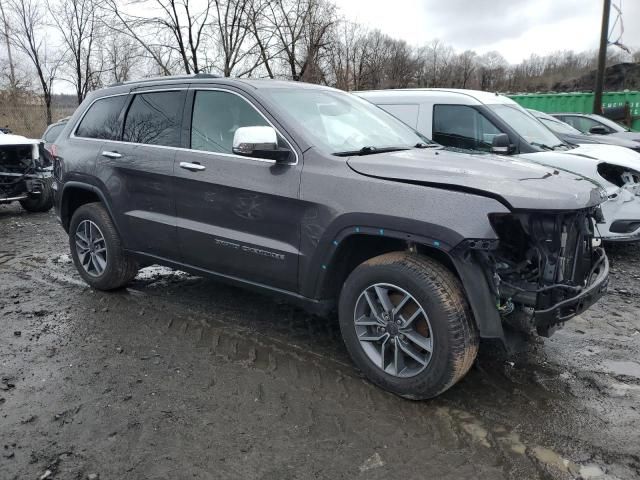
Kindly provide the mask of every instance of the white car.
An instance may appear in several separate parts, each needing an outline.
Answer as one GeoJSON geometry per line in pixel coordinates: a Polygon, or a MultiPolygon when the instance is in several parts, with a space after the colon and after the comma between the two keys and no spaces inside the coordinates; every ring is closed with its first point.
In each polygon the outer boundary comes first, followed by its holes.
{"type": "Polygon", "coordinates": [[[588,144],[572,146],[565,143],[543,124],[518,104],[506,96],[488,92],[454,89],[403,89],[359,92],[355,94],[377,105],[395,116],[428,138],[447,147],[480,153],[489,152],[518,156],[528,160],[577,173],[600,184],[607,192],[609,200],[602,205],[604,220],[598,227],[602,239],[608,241],[640,241],[640,154],[628,148],[610,145],[588,144]]]}
{"type": "Polygon", "coordinates": [[[41,154],[41,141],[11,134],[1,134],[0,139],[0,205],[18,201],[24,209],[30,212],[41,212],[49,210],[53,205],[52,176],[52,167],[45,156],[41,154]]]}

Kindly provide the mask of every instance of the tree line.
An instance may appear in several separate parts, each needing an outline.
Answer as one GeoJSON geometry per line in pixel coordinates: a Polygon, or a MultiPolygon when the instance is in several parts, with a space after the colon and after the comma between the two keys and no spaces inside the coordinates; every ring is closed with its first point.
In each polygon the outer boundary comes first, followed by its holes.
{"type": "MultiPolygon", "coordinates": [[[[159,75],[212,73],[228,77],[278,78],[324,84],[347,90],[414,87],[450,87],[517,92],[550,90],[560,81],[595,69],[596,52],[561,51],[547,56],[534,55],[516,65],[510,65],[498,51],[479,54],[472,50],[458,52],[450,45],[436,39],[421,47],[414,47],[404,41],[342,18],[332,0],[2,0],[0,7],[8,56],[1,70],[4,89],[10,91],[34,91],[41,95],[47,109],[47,121],[51,122],[51,104],[54,86],[66,81],[72,87],[79,104],[91,90],[113,83],[159,75]]],[[[624,59],[620,52],[609,49],[608,64],[618,63],[624,59]]],[[[640,62],[640,51],[636,51],[632,60],[640,62]]]]}

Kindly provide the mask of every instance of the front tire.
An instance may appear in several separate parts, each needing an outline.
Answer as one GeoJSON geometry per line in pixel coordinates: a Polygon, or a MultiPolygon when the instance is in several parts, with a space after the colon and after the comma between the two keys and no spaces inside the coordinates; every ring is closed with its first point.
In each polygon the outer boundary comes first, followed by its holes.
{"type": "Polygon", "coordinates": [[[342,335],[347,349],[356,365],[370,381],[384,389],[406,398],[425,399],[437,396],[452,386],[464,376],[473,364],[478,351],[479,337],[461,283],[451,271],[435,260],[413,253],[395,252],[373,258],[358,266],[345,281],[340,297],[339,318],[342,335]]]}
{"type": "Polygon", "coordinates": [[[134,278],[138,270],[138,266],[134,260],[126,254],[122,246],[121,240],[107,211],[101,203],[90,203],[81,206],[74,213],[71,220],[69,230],[69,243],[73,261],[78,271],[86,283],[99,290],[114,290],[125,286],[134,278]]]}
{"type": "Polygon", "coordinates": [[[52,178],[43,179],[42,190],[39,194],[20,201],[22,208],[31,213],[44,212],[48,211],[52,208],[54,199],[52,186],[53,180],[52,178]]]}

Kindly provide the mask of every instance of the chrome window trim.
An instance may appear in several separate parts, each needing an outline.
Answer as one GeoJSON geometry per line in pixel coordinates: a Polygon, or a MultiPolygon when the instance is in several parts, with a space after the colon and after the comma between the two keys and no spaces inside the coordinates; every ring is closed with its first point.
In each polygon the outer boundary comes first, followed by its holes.
{"type": "Polygon", "coordinates": [[[235,158],[253,161],[273,164],[277,163],[276,160],[251,157],[233,154],[214,152],[189,148],[149,144],[87,137],[76,136],[76,131],[87,113],[94,104],[98,101],[107,98],[128,95],[169,91],[193,90],[194,92],[201,91],[220,91],[233,94],[238,96],[248,103],[284,140],[295,156],[295,161],[291,162],[283,163],[283,165],[294,166],[299,163],[299,158],[298,153],[291,143],[269,119],[248,99],[240,93],[225,88],[213,87],[180,87],[172,88],[165,88],[131,91],[117,94],[107,95],[97,98],[89,105],[75,125],[70,137],[77,140],[106,142],[114,144],[131,145],[136,145],[164,149],[169,149],[186,152],[194,152],[225,157],[235,158]]]}

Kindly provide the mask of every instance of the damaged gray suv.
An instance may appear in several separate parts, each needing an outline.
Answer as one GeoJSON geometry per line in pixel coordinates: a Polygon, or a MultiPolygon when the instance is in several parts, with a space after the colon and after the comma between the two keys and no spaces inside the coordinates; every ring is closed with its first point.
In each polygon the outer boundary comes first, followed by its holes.
{"type": "Polygon", "coordinates": [[[470,159],[468,155],[447,151],[368,102],[335,89],[280,81],[227,79],[198,75],[125,83],[92,93],[79,107],[55,143],[55,194],[57,215],[68,234],[71,253],[79,273],[88,284],[100,290],[118,289],[133,279],[140,266],[157,263],[286,298],[311,312],[327,316],[337,311],[344,342],[355,364],[374,384],[412,400],[430,398],[442,393],[466,374],[476,357],[480,339],[495,339],[511,349],[535,331],[544,336],[590,306],[604,293],[608,281],[609,261],[593,234],[603,196],[601,189],[583,177],[517,159],[491,156],[470,159]]]}

